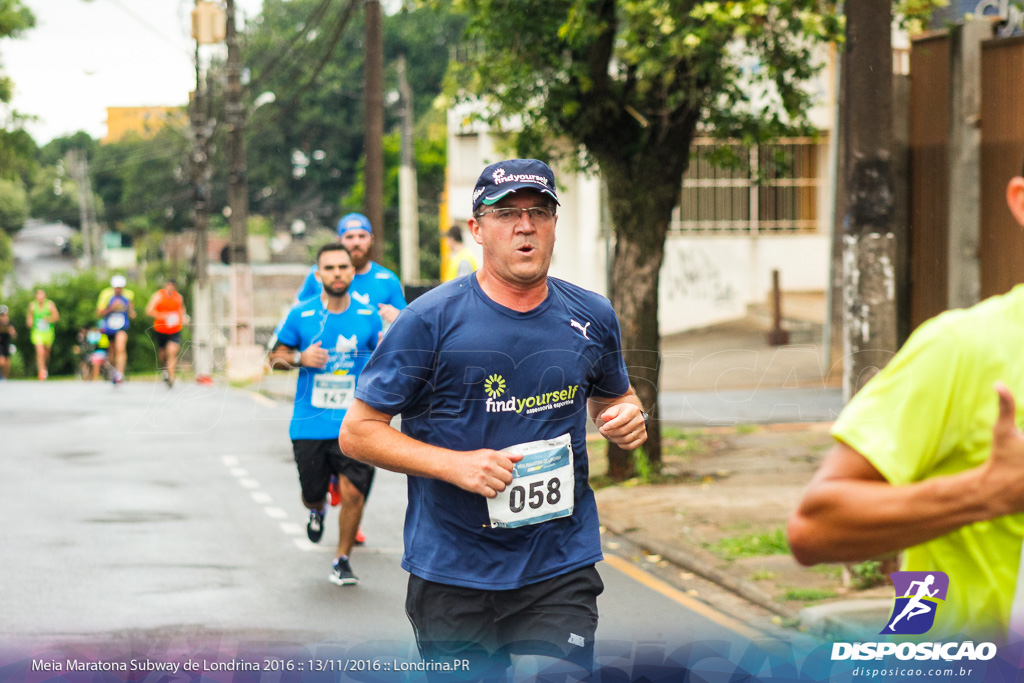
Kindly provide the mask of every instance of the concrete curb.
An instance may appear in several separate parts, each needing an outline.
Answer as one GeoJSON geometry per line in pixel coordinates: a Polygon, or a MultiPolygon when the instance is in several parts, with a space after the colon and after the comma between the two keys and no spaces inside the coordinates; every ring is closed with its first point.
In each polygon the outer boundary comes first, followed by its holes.
{"type": "Polygon", "coordinates": [[[613,534],[627,539],[636,546],[660,556],[676,566],[691,572],[726,589],[742,598],[783,618],[795,620],[799,618],[799,614],[790,608],[777,602],[770,596],[752,583],[722,571],[715,566],[720,561],[702,548],[691,546],[683,549],[666,544],[643,532],[627,530],[612,522],[603,522],[605,529],[613,534]]]}

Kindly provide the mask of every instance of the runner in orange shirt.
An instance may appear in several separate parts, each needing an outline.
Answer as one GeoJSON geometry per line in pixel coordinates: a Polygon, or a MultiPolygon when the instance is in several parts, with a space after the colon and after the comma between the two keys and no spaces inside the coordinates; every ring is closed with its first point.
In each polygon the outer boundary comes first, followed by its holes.
{"type": "Polygon", "coordinates": [[[154,319],[154,329],[158,351],[158,359],[163,371],[163,378],[169,388],[174,385],[177,355],[181,342],[181,331],[187,317],[183,298],[176,288],[176,282],[172,279],[167,279],[163,288],[156,291],[152,296],[146,306],[146,314],[154,319]]]}

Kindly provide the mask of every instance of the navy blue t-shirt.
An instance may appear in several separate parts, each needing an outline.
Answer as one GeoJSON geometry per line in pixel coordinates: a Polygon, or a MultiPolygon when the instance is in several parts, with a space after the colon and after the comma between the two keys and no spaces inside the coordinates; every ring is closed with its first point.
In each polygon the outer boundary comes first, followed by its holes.
{"type": "Polygon", "coordinates": [[[629,390],[617,319],[606,298],[558,279],[548,278],[548,298],[531,312],[516,312],[493,301],[483,292],[473,274],[448,282],[421,296],[397,319],[363,371],[355,396],[380,412],[402,415],[402,432],[429,444],[458,451],[519,446],[533,454],[516,466],[515,479],[500,499],[491,500],[436,479],[409,476],[403,568],[421,578],[445,584],[496,590],[518,588],[601,561],[598,515],[591,487],[586,446],[587,398],[618,398],[629,390]]]}
{"type": "Polygon", "coordinates": [[[319,341],[330,356],[324,369],[300,367],[289,434],[291,439],[337,439],[342,421],[354,396],[356,380],[377,345],[378,335],[382,328],[380,317],[374,310],[351,299],[347,309],[340,313],[328,313],[319,297],[298,304],[291,309],[278,334],[278,343],[302,351],[319,341]]]}

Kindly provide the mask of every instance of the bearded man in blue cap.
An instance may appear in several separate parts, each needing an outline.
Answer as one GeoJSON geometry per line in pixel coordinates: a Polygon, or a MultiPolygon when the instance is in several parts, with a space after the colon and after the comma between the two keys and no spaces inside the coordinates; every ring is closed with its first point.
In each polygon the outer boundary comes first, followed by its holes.
{"type": "MultiPolygon", "coordinates": [[[[407,305],[399,278],[395,273],[370,259],[371,248],[374,240],[371,224],[367,217],[359,213],[350,213],[340,219],[337,227],[338,239],[350,253],[356,274],[349,291],[352,298],[360,303],[377,309],[386,329],[407,305]]],[[[297,302],[306,301],[322,294],[322,285],[317,278],[317,266],[313,265],[296,297],[297,302]]]]}

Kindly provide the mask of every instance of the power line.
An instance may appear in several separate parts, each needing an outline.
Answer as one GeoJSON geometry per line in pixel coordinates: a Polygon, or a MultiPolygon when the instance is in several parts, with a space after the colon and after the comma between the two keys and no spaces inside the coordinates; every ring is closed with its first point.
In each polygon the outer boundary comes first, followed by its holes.
{"type": "Polygon", "coordinates": [[[316,80],[332,56],[350,20],[355,8],[357,0],[350,0],[346,8],[342,13],[331,37],[329,44],[308,80],[291,93],[282,109],[282,116],[292,108],[298,99],[316,80]]]}
{"type": "Polygon", "coordinates": [[[266,80],[273,74],[279,63],[293,52],[293,48],[300,39],[307,36],[314,30],[318,28],[323,19],[327,9],[333,0],[321,0],[303,23],[302,30],[296,32],[292,37],[274,56],[269,59],[265,65],[253,65],[260,71],[259,80],[266,80]]]}
{"type": "Polygon", "coordinates": [[[168,36],[159,28],[150,23],[147,19],[143,17],[126,5],[120,0],[109,0],[136,21],[166,42],[174,46],[176,50],[183,51],[191,59],[193,55],[190,51],[184,48],[182,44],[174,40],[168,36]]]}

